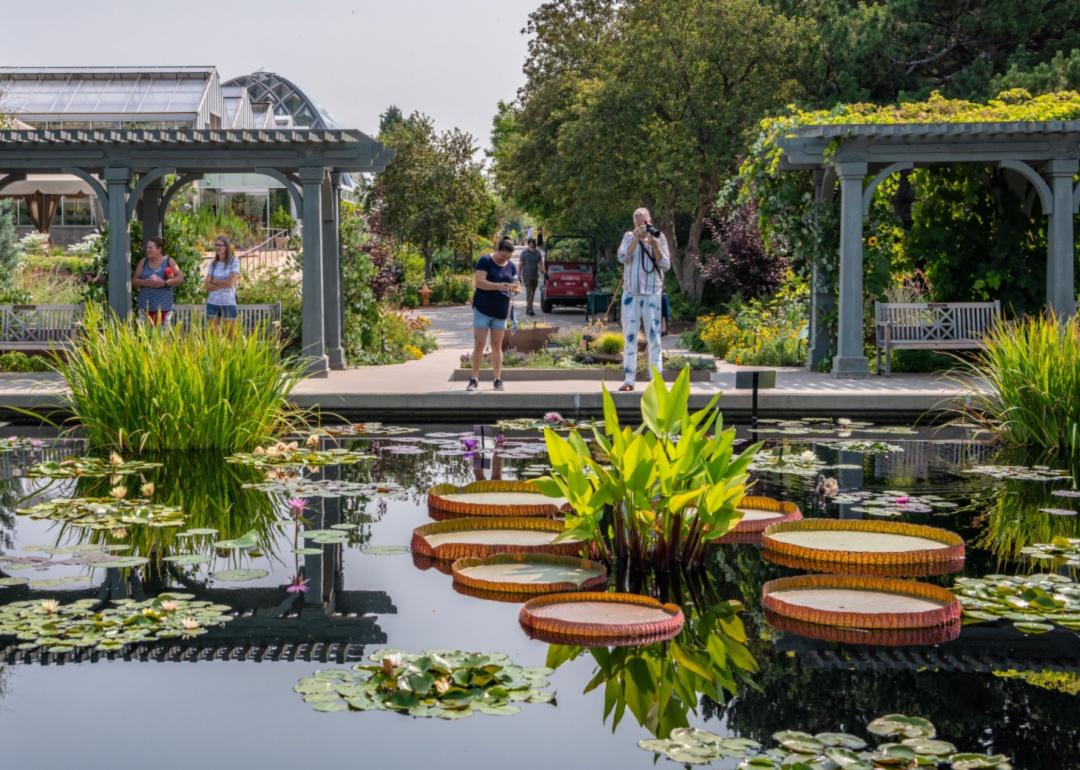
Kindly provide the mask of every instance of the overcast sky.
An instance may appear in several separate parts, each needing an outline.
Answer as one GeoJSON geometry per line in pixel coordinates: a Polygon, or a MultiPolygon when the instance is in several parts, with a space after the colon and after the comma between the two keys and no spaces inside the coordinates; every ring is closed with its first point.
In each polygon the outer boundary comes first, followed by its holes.
{"type": "Polygon", "coordinates": [[[7,66],[137,65],[215,65],[224,79],[262,69],[285,75],[331,112],[345,126],[376,133],[379,115],[391,103],[408,113],[416,109],[431,115],[440,129],[457,126],[472,133],[486,148],[498,99],[512,99],[521,83],[527,38],[520,34],[529,14],[542,0],[259,0],[241,3],[234,0],[183,0],[179,2],[56,0],[41,4],[3,0],[0,63],[7,66]]]}

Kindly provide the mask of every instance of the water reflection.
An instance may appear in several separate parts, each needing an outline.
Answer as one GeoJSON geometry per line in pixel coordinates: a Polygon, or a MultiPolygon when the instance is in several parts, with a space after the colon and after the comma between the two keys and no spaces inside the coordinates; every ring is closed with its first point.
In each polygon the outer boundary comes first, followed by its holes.
{"type": "Polygon", "coordinates": [[[600,647],[560,644],[549,645],[546,665],[555,669],[587,653],[596,665],[591,680],[585,685],[584,694],[603,686],[604,696],[603,722],[610,718],[613,733],[628,711],[637,722],[654,736],[665,739],[674,728],[689,726],[689,714],[697,714],[702,697],[719,704],[753,686],[752,674],[759,668],[748,648],[745,628],[739,614],[743,606],[737,601],[720,599],[716,583],[705,574],[653,577],[648,581],[661,600],[679,603],[685,615],[685,625],[679,635],[670,641],[642,646],[600,647]]]}

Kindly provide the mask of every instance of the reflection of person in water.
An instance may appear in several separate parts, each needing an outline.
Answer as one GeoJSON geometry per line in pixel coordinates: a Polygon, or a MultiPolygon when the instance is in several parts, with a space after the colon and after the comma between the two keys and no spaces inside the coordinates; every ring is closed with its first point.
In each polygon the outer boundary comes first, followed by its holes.
{"type": "Polygon", "coordinates": [[[473,457],[474,477],[475,481],[498,480],[502,480],[502,458],[497,450],[488,455],[486,452],[476,452],[473,457]],[[490,475],[485,475],[485,470],[490,470],[490,475]]]}

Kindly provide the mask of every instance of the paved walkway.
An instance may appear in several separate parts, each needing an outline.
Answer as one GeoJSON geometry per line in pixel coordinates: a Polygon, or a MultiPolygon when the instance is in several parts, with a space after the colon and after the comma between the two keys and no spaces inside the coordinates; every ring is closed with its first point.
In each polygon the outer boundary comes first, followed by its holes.
{"type": "MultiPolygon", "coordinates": [[[[462,354],[472,349],[471,313],[468,307],[424,308],[439,342],[439,349],[420,360],[392,366],[370,366],[332,372],[327,377],[309,379],[300,384],[294,394],[296,403],[363,420],[464,421],[475,417],[536,415],[556,410],[568,417],[599,414],[602,405],[600,380],[508,381],[506,393],[494,392],[486,382],[477,393],[465,393],[464,383],[450,381],[462,354]]],[[[760,409],[763,416],[848,416],[895,422],[911,421],[940,411],[944,404],[964,397],[965,384],[943,374],[907,374],[842,381],[800,368],[777,368],[777,388],[760,392],[760,409]]],[[[47,374],[0,374],[0,407],[47,409],[56,405],[64,384],[55,376],[47,374]]],[[[722,391],[720,406],[731,419],[743,419],[749,414],[751,393],[734,390],[736,366],[722,364],[710,381],[692,384],[692,403],[700,405],[722,391]]],[[[580,310],[562,309],[536,317],[565,329],[584,324],[584,315],[580,310]]],[[[633,394],[614,394],[621,411],[635,412],[642,388],[633,394]]],[[[604,384],[612,391],[620,384],[620,372],[612,371],[604,384]]],[[[678,350],[678,337],[665,337],[665,348],[678,350]]]]}

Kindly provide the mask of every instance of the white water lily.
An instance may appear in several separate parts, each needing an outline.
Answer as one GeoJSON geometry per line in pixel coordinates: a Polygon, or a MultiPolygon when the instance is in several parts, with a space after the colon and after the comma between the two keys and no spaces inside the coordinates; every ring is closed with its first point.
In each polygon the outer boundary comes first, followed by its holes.
{"type": "Polygon", "coordinates": [[[109,464],[115,467],[121,466],[124,464],[124,460],[122,456],[115,452],[110,453],[109,464]]]}
{"type": "Polygon", "coordinates": [[[307,447],[313,449],[318,447],[320,442],[320,438],[317,433],[313,433],[307,438],[305,443],[307,447]]]}
{"type": "Polygon", "coordinates": [[[172,600],[163,600],[160,605],[160,609],[164,612],[172,612],[176,610],[179,605],[176,601],[172,600]]]}
{"type": "Polygon", "coordinates": [[[55,599],[46,599],[41,601],[40,607],[45,613],[53,614],[58,613],[61,605],[59,601],[55,599]]]}
{"type": "Polygon", "coordinates": [[[128,492],[127,487],[123,485],[119,485],[114,487],[110,491],[110,496],[117,500],[123,500],[126,496],[128,492]]]}
{"type": "Polygon", "coordinates": [[[199,629],[200,623],[194,618],[189,616],[184,618],[183,618],[181,623],[182,627],[185,631],[193,631],[199,629]]]}
{"type": "Polygon", "coordinates": [[[145,482],[140,488],[140,494],[144,497],[149,497],[153,494],[155,490],[155,486],[153,482],[145,482]]]}

